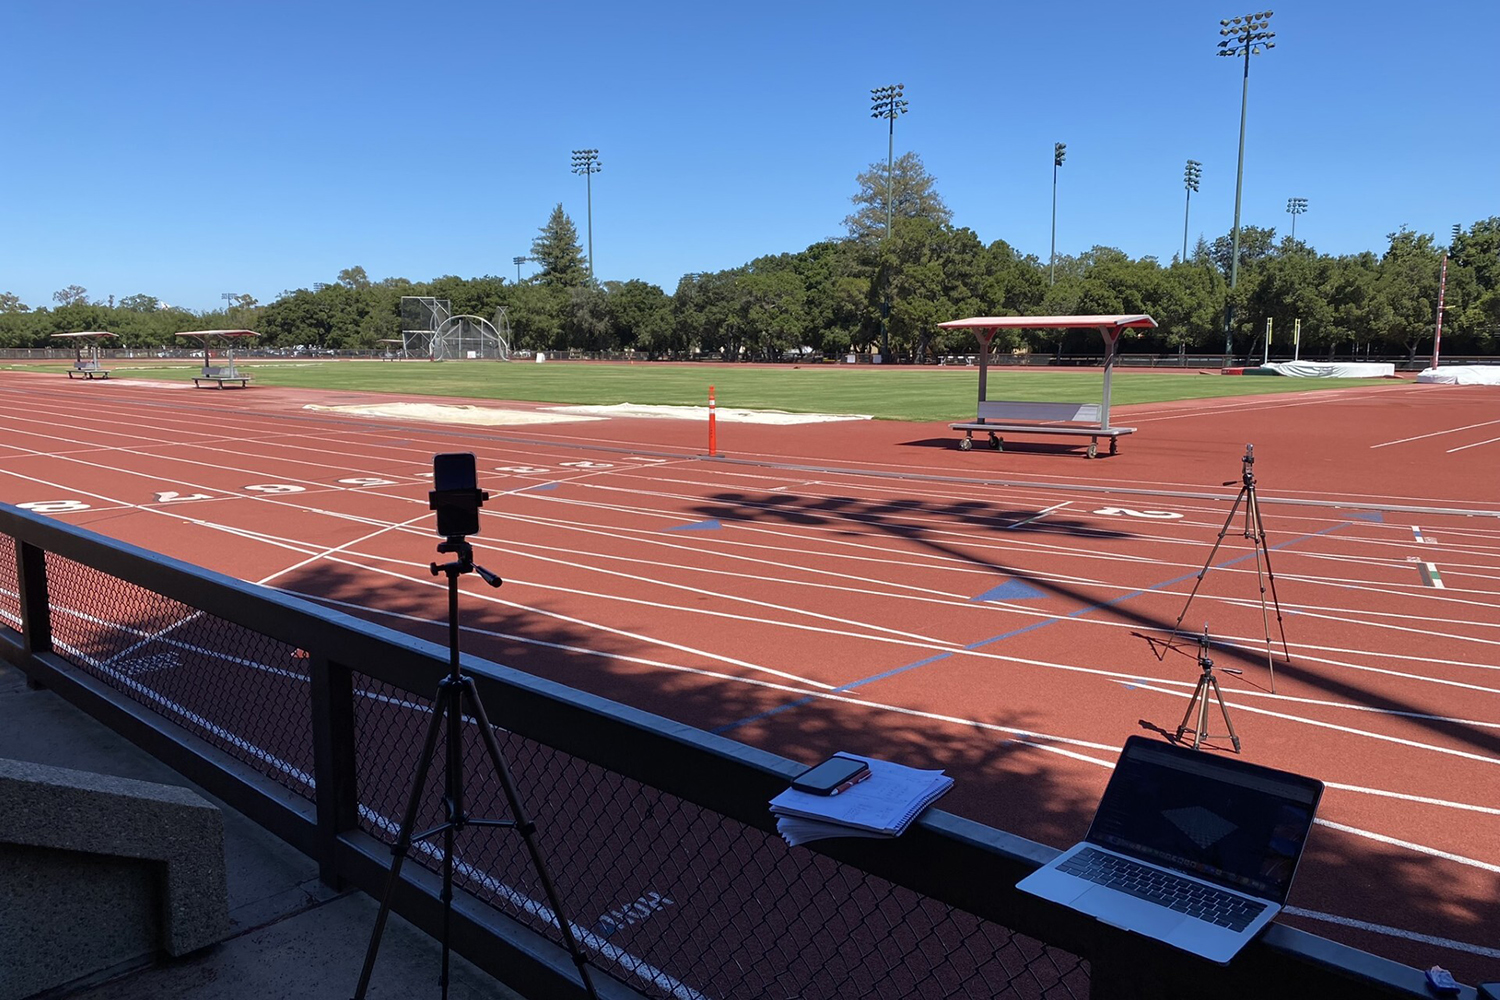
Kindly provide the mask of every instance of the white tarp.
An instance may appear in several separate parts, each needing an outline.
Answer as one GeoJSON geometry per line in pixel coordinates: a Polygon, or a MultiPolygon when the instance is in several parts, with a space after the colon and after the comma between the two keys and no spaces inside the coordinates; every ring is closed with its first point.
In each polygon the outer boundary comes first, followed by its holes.
{"type": "Polygon", "coordinates": [[[1270,369],[1281,375],[1295,377],[1330,378],[1357,378],[1392,377],[1395,373],[1394,363],[1323,362],[1295,361],[1293,362],[1272,363],[1262,366],[1262,369],[1270,369]]]}
{"type": "Polygon", "coordinates": [[[1442,366],[1423,370],[1417,377],[1416,381],[1420,383],[1473,385],[1500,385],[1500,365],[1476,365],[1474,366],[1442,366]]]}

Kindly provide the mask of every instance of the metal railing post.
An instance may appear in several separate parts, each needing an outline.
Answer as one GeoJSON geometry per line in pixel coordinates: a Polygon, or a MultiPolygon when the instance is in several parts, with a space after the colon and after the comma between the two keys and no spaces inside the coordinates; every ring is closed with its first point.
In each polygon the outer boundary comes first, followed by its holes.
{"type": "MultiPolygon", "coordinates": [[[[17,576],[21,619],[25,650],[28,656],[53,651],[48,585],[44,550],[16,537],[15,542],[17,576]]],[[[44,687],[28,674],[27,685],[34,690],[44,687]]]]}
{"type": "Polygon", "coordinates": [[[310,659],[311,693],[310,703],[313,738],[316,817],[316,856],[321,881],[337,890],[345,887],[336,856],[341,833],[358,827],[352,670],[320,654],[313,654],[310,659]]]}

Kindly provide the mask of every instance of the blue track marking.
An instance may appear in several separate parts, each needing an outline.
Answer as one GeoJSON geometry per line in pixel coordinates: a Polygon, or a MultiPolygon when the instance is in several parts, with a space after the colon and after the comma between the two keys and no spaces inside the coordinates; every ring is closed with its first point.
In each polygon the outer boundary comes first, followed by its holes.
{"type": "Polygon", "coordinates": [[[703,521],[670,527],[664,530],[671,531],[721,530],[722,524],[716,519],[709,519],[703,521]]]}
{"type": "MultiPolygon", "coordinates": [[[[954,653],[972,651],[1071,619],[1075,619],[1161,589],[1198,577],[1201,570],[1172,578],[1103,602],[1088,605],[1064,616],[1051,618],[964,646],[961,650],[939,653],[905,665],[833,688],[827,693],[834,694],[844,693],[952,657],[954,653]]],[[[773,708],[712,729],[714,734],[722,734],[754,722],[773,717],[786,711],[820,700],[820,697],[806,696],[773,708]]],[[[1353,523],[1344,521],[1328,527],[1270,547],[1274,550],[1284,549],[1314,538],[1331,533],[1353,523]]],[[[1256,557],[1256,549],[1218,564],[1209,569],[1226,568],[1256,557]]]]}
{"type": "Polygon", "coordinates": [[[1385,518],[1382,513],[1378,511],[1355,510],[1340,512],[1349,519],[1383,523],[1385,518]]]}
{"type": "Polygon", "coordinates": [[[559,484],[555,482],[552,482],[525,488],[516,492],[524,493],[529,492],[548,491],[557,489],[559,484]]]}
{"type": "Polygon", "coordinates": [[[1046,593],[1019,580],[1011,579],[983,593],[971,598],[971,602],[980,602],[996,600],[1027,600],[1045,597],[1046,593]]]}

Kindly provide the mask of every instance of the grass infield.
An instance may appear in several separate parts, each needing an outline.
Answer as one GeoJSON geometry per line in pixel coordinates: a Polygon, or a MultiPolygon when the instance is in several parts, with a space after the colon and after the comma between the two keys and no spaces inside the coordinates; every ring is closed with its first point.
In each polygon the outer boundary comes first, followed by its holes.
{"type": "MultiPolygon", "coordinates": [[[[712,384],[719,406],[809,412],[868,414],[883,419],[922,421],[966,420],[974,416],[977,393],[977,369],[816,365],[764,367],[746,365],[566,362],[477,362],[279,361],[241,360],[237,365],[256,385],[557,403],[704,405],[712,384]]],[[[1120,368],[1112,376],[1112,405],[1410,384],[1398,379],[1304,379],[1277,377],[1233,377],[1195,369],[1167,371],[1120,368]]],[[[991,400],[1097,402],[1103,385],[1101,369],[991,368],[988,393],[991,400]]],[[[198,373],[200,363],[157,361],[111,368],[115,378],[187,379],[198,373]]],[[[12,369],[66,372],[67,364],[7,364],[12,369]]]]}

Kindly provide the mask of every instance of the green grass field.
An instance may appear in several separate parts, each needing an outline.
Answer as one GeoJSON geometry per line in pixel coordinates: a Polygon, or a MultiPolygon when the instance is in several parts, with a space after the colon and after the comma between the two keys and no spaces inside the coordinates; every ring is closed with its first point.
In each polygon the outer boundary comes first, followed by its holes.
{"type": "MultiPolygon", "coordinates": [[[[977,393],[977,368],[884,368],[832,365],[765,367],[722,365],[488,362],[248,361],[237,364],[257,385],[559,403],[703,405],[712,384],[720,406],[794,411],[868,414],[882,419],[949,421],[973,417],[977,393]]],[[[1117,369],[1113,376],[1112,405],[1407,384],[1393,379],[1320,380],[1273,377],[1228,377],[1195,371],[1117,369]]],[[[988,395],[992,399],[1086,402],[1099,399],[1103,377],[1099,370],[991,368],[988,395]]],[[[197,364],[160,361],[112,369],[116,378],[187,379],[198,372],[197,364]]],[[[67,371],[67,364],[7,364],[11,369],[67,371]]]]}

